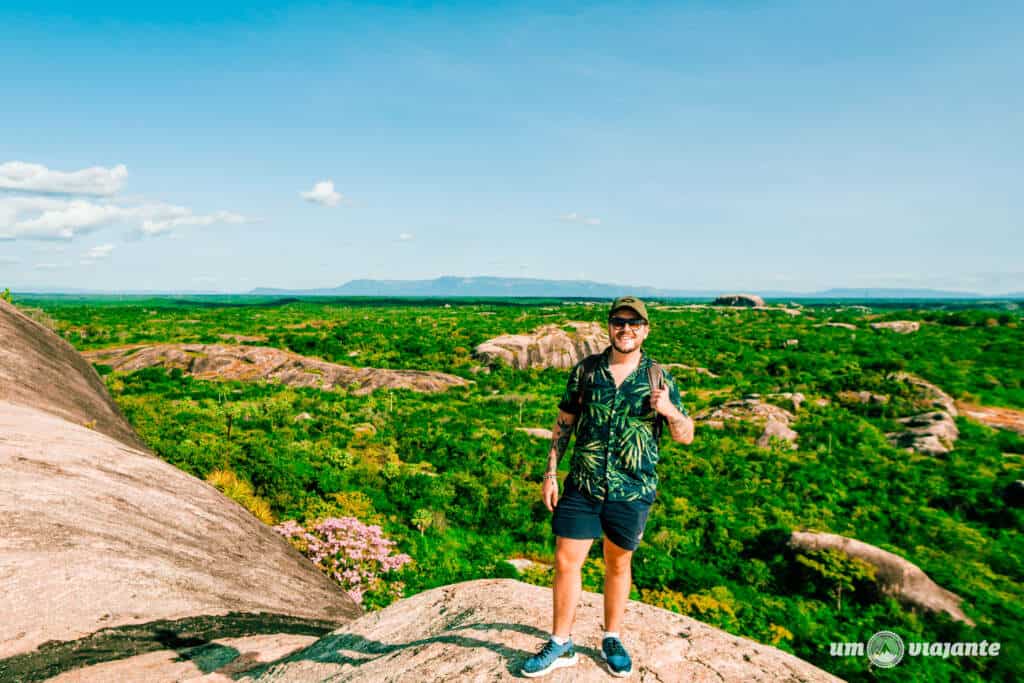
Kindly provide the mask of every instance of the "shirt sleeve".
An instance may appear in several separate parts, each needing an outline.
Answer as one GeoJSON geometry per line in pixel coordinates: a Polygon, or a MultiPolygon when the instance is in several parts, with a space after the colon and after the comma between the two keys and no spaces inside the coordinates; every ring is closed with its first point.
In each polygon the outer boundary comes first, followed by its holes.
{"type": "Polygon", "coordinates": [[[683,415],[688,416],[688,412],[682,402],[681,395],[676,382],[668,370],[663,369],[666,385],[669,390],[669,397],[674,406],[681,411],[683,415]]]}
{"type": "Polygon", "coordinates": [[[583,363],[581,362],[574,366],[568,377],[566,388],[559,404],[559,410],[575,415],[579,414],[580,410],[580,406],[579,393],[582,388],[583,363]]]}

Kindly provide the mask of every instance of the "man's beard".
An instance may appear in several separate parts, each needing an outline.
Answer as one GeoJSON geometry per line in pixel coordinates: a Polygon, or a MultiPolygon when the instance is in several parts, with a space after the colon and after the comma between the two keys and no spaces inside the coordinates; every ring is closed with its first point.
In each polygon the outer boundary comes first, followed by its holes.
{"type": "Polygon", "coordinates": [[[632,339],[633,344],[632,348],[628,349],[620,347],[615,336],[612,336],[611,340],[611,344],[614,349],[618,352],[624,354],[628,354],[639,350],[641,343],[635,338],[632,339]]]}

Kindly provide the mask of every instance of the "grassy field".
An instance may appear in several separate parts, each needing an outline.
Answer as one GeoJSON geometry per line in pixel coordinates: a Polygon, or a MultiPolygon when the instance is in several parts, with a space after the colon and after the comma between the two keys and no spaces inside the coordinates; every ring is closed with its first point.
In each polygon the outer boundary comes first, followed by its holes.
{"type": "MultiPolygon", "coordinates": [[[[1024,665],[1024,513],[1005,504],[1000,494],[1009,482],[1023,478],[1024,438],[957,418],[961,437],[949,456],[927,456],[893,447],[885,437],[899,418],[921,411],[913,393],[891,373],[910,372],[971,403],[1024,409],[1024,327],[1019,309],[1009,303],[852,306],[820,301],[792,316],[781,310],[689,308],[675,304],[652,308],[653,327],[646,348],[657,361],[706,368],[713,374],[675,369],[690,414],[754,393],[801,392],[808,398],[796,415],[797,447],[755,448],[759,428],[741,423],[716,430],[700,427],[691,447],[662,441],[659,496],[634,564],[635,597],[788,651],[849,680],[1011,680],[1024,665]],[[792,528],[848,535],[905,557],[959,597],[975,628],[908,607],[877,591],[869,568],[839,555],[794,552],[782,542],[792,528]],[[866,659],[830,656],[830,641],[865,641],[879,630],[893,630],[909,641],[1000,641],[999,657],[913,658],[890,670],[869,670],[866,659]],[[869,328],[869,322],[920,320],[921,330],[907,335],[869,328]],[[884,405],[841,401],[847,391],[869,391],[890,397],[884,405]],[[829,322],[853,324],[856,330],[822,325],[829,322]]],[[[550,563],[553,545],[539,490],[548,444],[516,429],[552,426],[567,373],[563,370],[482,369],[472,349],[493,335],[529,332],[541,325],[603,320],[604,304],[551,301],[287,301],[230,297],[196,300],[16,297],[17,304],[83,351],[122,345],[190,342],[226,343],[225,334],[333,362],[363,366],[442,371],[474,383],[437,394],[382,390],[366,396],[275,384],[205,381],[155,367],[126,375],[97,367],[133,426],[160,457],[201,478],[232,482],[234,495],[268,523],[350,515],[381,526],[414,561],[400,572],[406,594],[462,580],[516,574],[504,559],[521,556],[550,563]]],[[[601,562],[596,548],[584,574],[588,589],[599,589],[601,562]]],[[[542,583],[550,578],[538,569],[523,578],[542,583]]],[[[367,605],[380,606],[391,598],[369,595],[367,605]]]]}

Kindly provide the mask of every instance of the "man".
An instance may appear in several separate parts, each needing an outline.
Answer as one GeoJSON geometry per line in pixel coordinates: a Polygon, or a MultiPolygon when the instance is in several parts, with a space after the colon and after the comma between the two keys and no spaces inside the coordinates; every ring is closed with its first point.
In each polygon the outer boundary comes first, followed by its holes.
{"type": "Polygon", "coordinates": [[[641,539],[651,505],[656,497],[659,421],[667,425],[674,442],[692,443],[694,426],[683,407],[677,387],[669,374],[651,372],[652,361],[641,349],[650,331],[646,305],[638,298],[629,296],[616,299],[610,307],[608,329],[611,346],[602,353],[574,366],[561,401],[542,489],[543,502],[553,512],[552,527],[556,540],[552,636],[539,653],[523,663],[522,674],[533,678],[578,661],[570,636],[581,591],[581,569],[594,539],[604,534],[603,550],[605,562],[604,605],[605,635],[602,642],[602,654],[614,676],[629,676],[633,665],[619,634],[631,583],[631,558],[641,539]],[[576,440],[564,493],[559,500],[557,469],[575,427],[576,440]],[[656,376],[652,387],[650,375],[656,376]]]}

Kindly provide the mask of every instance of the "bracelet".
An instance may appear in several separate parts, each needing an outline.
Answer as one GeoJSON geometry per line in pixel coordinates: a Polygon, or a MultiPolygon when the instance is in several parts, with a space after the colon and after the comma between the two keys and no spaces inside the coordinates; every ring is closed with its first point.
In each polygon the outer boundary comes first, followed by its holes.
{"type": "Polygon", "coordinates": [[[543,479],[556,479],[557,481],[557,473],[547,473],[543,475],[543,479]]]}

